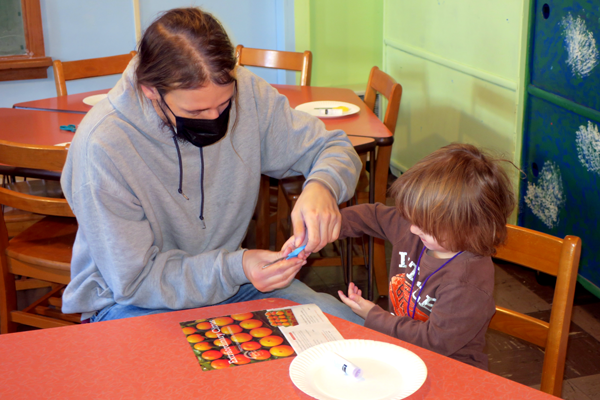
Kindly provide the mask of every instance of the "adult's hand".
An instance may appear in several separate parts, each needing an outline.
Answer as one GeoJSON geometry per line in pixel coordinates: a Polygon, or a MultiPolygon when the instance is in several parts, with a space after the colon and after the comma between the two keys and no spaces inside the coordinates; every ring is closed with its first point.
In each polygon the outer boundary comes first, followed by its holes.
{"type": "Polygon", "coordinates": [[[256,288],[262,292],[268,292],[286,287],[289,285],[302,266],[306,264],[305,257],[299,257],[280,261],[265,268],[263,266],[279,258],[286,256],[291,251],[281,252],[274,252],[266,250],[248,250],[244,252],[242,262],[245,275],[256,288]]]}
{"type": "Polygon", "coordinates": [[[319,181],[314,180],[308,182],[304,188],[293,209],[291,215],[291,219],[293,227],[294,245],[297,248],[306,242],[305,252],[309,253],[321,250],[324,246],[336,240],[339,236],[341,225],[341,216],[339,208],[333,195],[329,189],[319,181]]]}
{"type": "MultiPolygon", "coordinates": [[[[296,249],[295,242],[295,237],[291,236],[284,244],[281,249],[280,251],[281,253],[286,255],[290,253],[296,249]]],[[[302,250],[298,255],[299,258],[307,259],[309,257],[311,253],[306,251],[307,250],[302,250]]]]}

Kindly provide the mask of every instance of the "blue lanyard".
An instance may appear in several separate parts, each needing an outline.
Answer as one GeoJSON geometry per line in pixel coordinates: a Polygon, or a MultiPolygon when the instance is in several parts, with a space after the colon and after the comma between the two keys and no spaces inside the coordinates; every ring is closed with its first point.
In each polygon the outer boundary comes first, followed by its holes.
{"type": "Polygon", "coordinates": [[[457,253],[453,257],[448,260],[426,278],[423,283],[418,293],[416,301],[413,310],[412,317],[410,314],[410,304],[414,287],[415,282],[418,276],[420,262],[423,255],[425,251],[426,247],[424,246],[421,252],[416,266],[414,275],[413,276],[413,280],[411,286],[411,290],[409,294],[409,297],[407,305],[407,315],[414,319],[415,314],[419,299],[420,299],[421,293],[427,282],[430,277],[440,270],[455,258],[462,253],[462,251],[457,253]]]}

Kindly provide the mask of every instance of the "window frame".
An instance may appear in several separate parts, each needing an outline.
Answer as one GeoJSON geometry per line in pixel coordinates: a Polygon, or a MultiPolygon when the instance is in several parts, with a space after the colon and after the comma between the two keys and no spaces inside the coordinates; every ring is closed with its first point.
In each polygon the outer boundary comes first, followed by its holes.
{"type": "Polygon", "coordinates": [[[22,80],[29,79],[43,79],[48,77],[47,68],[52,65],[52,59],[45,56],[40,0],[21,0],[22,12],[27,54],[23,55],[0,56],[0,81],[22,80]]]}

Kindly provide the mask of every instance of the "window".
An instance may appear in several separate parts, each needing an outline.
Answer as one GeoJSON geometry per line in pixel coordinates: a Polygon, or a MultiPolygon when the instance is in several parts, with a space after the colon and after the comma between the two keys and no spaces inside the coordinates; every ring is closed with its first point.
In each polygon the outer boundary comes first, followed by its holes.
{"type": "Polygon", "coordinates": [[[41,14],[39,0],[0,0],[0,40],[1,44],[0,49],[0,81],[47,78],[47,68],[52,65],[52,59],[45,56],[41,14]]]}

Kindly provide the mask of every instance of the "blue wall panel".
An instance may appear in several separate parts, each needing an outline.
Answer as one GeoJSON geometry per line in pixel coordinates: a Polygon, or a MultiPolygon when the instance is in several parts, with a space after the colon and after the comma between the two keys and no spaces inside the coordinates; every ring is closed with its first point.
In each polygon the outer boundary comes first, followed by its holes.
{"type": "Polygon", "coordinates": [[[530,43],[528,58],[529,78],[525,83],[527,90],[524,120],[522,166],[527,175],[527,181],[521,185],[519,224],[537,230],[561,237],[571,234],[581,237],[583,244],[579,273],[588,288],[600,297],[600,229],[598,225],[598,209],[600,202],[600,67],[600,8],[597,0],[538,0],[531,3],[532,20],[529,37],[530,43]]]}
{"type": "Polygon", "coordinates": [[[530,96],[528,102],[529,117],[525,128],[528,134],[524,143],[523,168],[527,175],[527,181],[522,184],[522,194],[519,214],[521,225],[559,237],[563,237],[570,234],[579,236],[583,242],[579,274],[591,282],[600,283],[600,230],[597,225],[598,221],[598,207],[600,203],[600,174],[589,171],[589,165],[581,161],[582,145],[590,137],[589,132],[600,125],[600,121],[594,121],[546,101],[530,96]]]}
{"type": "Polygon", "coordinates": [[[561,96],[580,104],[600,111],[600,68],[598,64],[600,60],[598,44],[600,44],[600,2],[596,0],[578,1],[570,0],[537,1],[535,7],[535,23],[532,28],[533,42],[532,62],[530,66],[532,84],[539,88],[561,96]]]}

